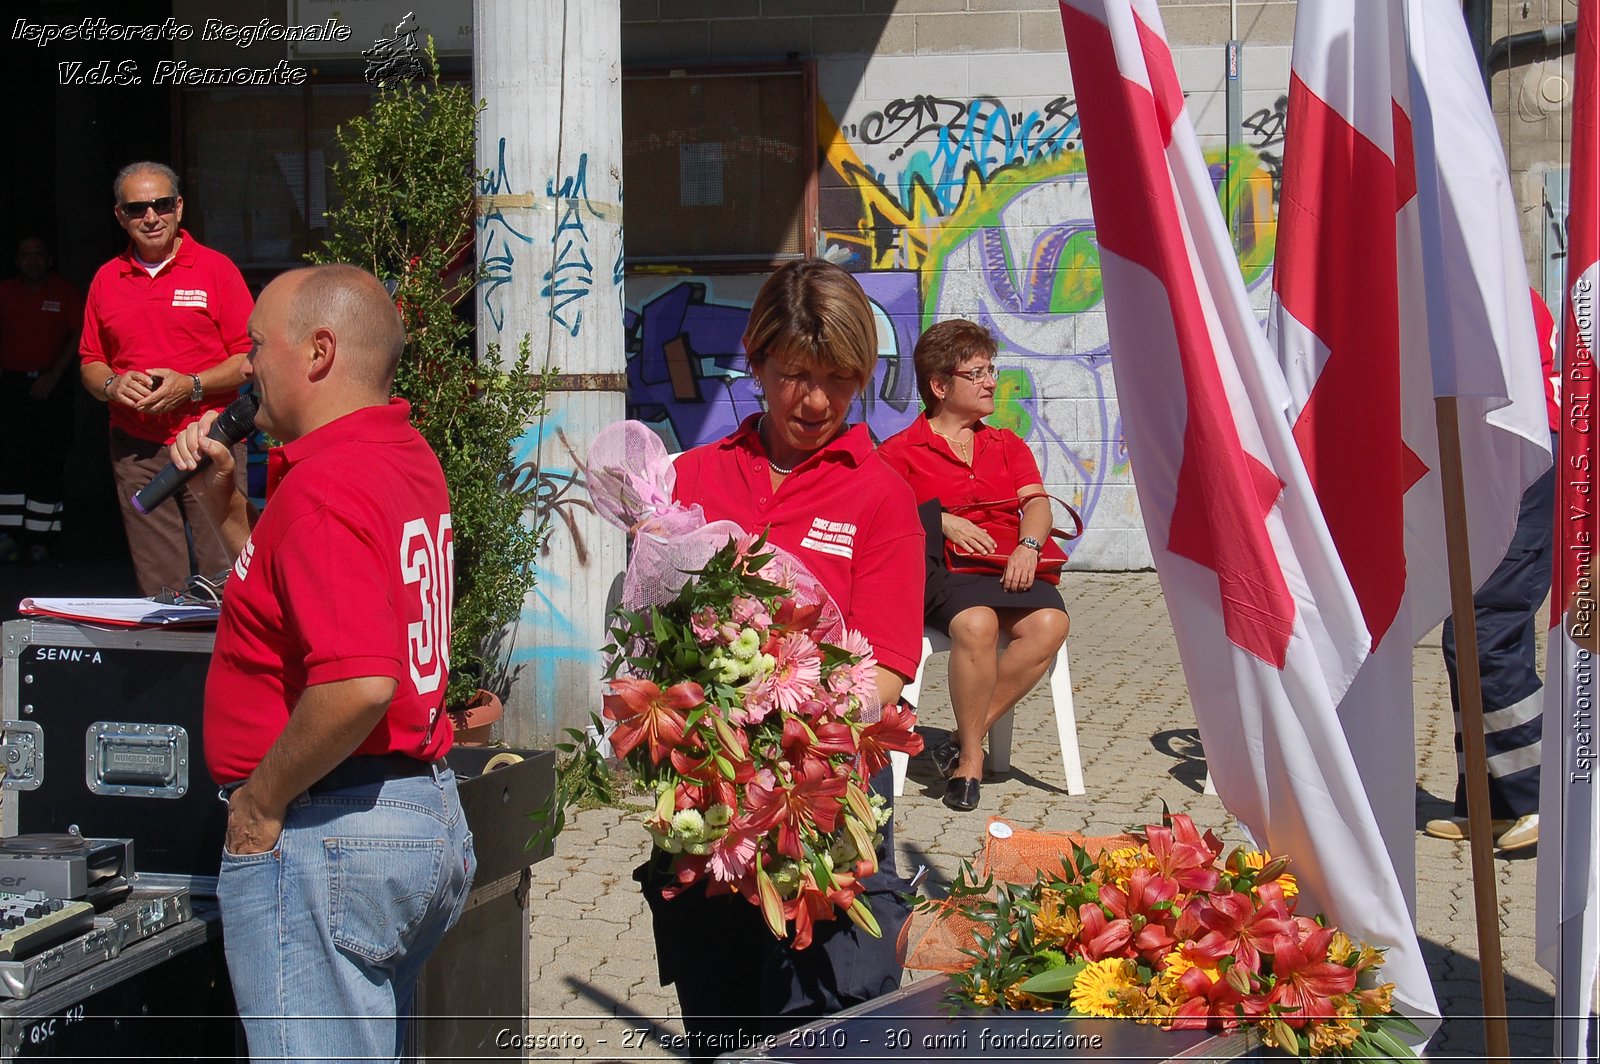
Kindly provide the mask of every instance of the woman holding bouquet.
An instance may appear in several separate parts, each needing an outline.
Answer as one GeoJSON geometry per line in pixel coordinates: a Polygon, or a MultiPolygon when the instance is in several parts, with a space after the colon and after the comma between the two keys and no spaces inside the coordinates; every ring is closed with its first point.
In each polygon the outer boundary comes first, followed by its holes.
{"type": "MultiPolygon", "coordinates": [[[[909,488],[878,456],[864,425],[847,424],[851,406],[873,379],[878,342],[868,298],[847,272],[826,262],[809,260],[787,264],[771,276],[755,299],[743,341],[751,370],[765,398],[766,412],[752,415],[730,436],[681,455],[675,465],[675,500],[702,506],[707,521],[730,520],[795,555],[831,594],[850,628],[866,636],[877,662],[879,702],[890,707],[920,662],[924,535],[909,488]]],[[[898,895],[909,888],[893,871],[892,818],[877,853],[879,871],[866,879],[866,900],[883,934],[877,939],[842,917],[818,924],[811,945],[801,950],[772,934],[755,904],[732,893],[708,897],[700,883],[668,900],[660,892],[671,883],[668,856],[658,850],[636,873],[652,910],[661,981],[676,984],[693,1059],[709,1061],[725,1051],[750,1048],[758,1039],[886,993],[899,985],[902,969],[896,941],[908,913],[898,895]]],[[[887,769],[872,781],[878,795],[892,794],[887,769]]]]}
{"type": "Polygon", "coordinates": [[[933,752],[934,764],[948,780],[944,804],[961,812],[976,808],[983,769],[983,743],[990,728],[1038,682],[1066,638],[1070,622],[1055,584],[1037,578],[1039,559],[1065,557],[1050,537],[1052,512],[1035,459],[1027,445],[1014,433],[986,425],[982,419],[995,411],[995,341],[987,328],[957,318],[933,325],[920,337],[913,354],[925,414],[883,444],[879,454],[910,483],[927,527],[926,622],[950,636],[949,688],[956,728],[951,740],[933,752]],[[946,566],[946,540],[963,553],[993,556],[1000,541],[1015,547],[994,574],[953,572],[946,566]],[[1023,500],[1020,506],[973,509],[967,517],[950,511],[965,504],[1014,499],[1023,500]],[[1003,654],[997,651],[1001,631],[1012,637],[1003,654]]]}

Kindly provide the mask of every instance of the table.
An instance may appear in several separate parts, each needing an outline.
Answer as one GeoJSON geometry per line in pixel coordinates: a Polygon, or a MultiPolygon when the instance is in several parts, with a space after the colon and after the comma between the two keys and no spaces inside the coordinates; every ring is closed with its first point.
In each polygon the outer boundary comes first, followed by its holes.
{"type": "Polygon", "coordinates": [[[784,1064],[788,1062],[870,1060],[876,1061],[977,1060],[990,1064],[1047,1059],[1100,1059],[1127,1062],[1217,1062],[1259,1058],[1265,1053],[1254,1033],[1243,1031],[1227,1034],[1191,1030],[1169,1031],[1120,1019],[1066,1018],[1064,1013],[1041,1013],[965,1007],[952,1015],[944,1000],[948,985],[946,976],[926,978],[885,996],[749,1047],[714,1047],[728,1050],[718,1058],[719,1064],[784,1064]]]}

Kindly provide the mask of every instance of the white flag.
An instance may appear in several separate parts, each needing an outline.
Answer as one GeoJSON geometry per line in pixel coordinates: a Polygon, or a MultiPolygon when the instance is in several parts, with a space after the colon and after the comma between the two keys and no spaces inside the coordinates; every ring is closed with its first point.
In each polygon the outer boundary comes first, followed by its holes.
{"type": "Polygon", "coordinates": [[[1139,500],[1219,798],[1262,846],[1291,857],[1305,897],[1301,912],[1322,911],[1348,934],[1390,948],[1385,968],[1405,1012],[1426,1017],[1436,1008],[1402,890],[1334,709],[1366,654],[1371,639],[1332,543],[1289,427],[1285,380],[1254,317],[1175,73],[1155,0],[1062,0],[1061,6],[1088,167],[1117,389],[1139,500]]]}
{"type": "Polygon", "coordinates": [[[1320,0],[1298,6],[1269,333],[1294,395],[1294,434],[1373,639],[1373,651],[1338,711],[1411,908],[1415,889],[1415,750],[1412,697],[1412,647],[1450,611],[1434,396],[1457,395],[1474,587],[1488,576],[1507,551],[1523,491],[1549,464],[1547,414],[1516,217],[1503,151],[1457,4],[1320,0]]]}

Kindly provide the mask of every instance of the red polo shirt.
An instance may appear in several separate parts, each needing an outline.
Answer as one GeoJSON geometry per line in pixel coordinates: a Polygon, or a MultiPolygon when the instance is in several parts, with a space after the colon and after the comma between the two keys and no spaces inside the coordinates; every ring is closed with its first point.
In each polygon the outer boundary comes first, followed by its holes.
{"type": "MultiPolygon", "coordinates": [[[[238,268],[225,256],[200,244],[186,231],[180,230],[181,247],[154,277],[134,260],[132,246],[100,268],[90,285],[84,317],[80,351],[83,363],[104,362],[116,373],[164,368],[186,374],[200,373],[251,347],[246,325],[254,304],[238,268]]],[[[170,443],[177,431],[207,410],[225,408],[233,396],[223,394],[181,407],[169,415],[144,416],[120,404],[110,404],[111,425],[141,439],[170,443]]]]}
{"type": "Polygon", "coordinates": [[[766,454],[754,426],[758,415],[752,415],[731,436],[682,454],[675,464],[677,500],[702,504],[707,520],[732,520],[748,531],[769,530],[769,541],[795,554],[828,590],[844,614],[847,626],[860,631],[871,643],[879,663],[904,677],[914,676],[921,657],[924,535],[908,487],[876,454],[865,426],[854,426],[797,466],[774,493],[766,454]]]}
{"type": "Polygon", "coordinates": [[[206,687],[203,735],[208,768],[219,785],[246,779],[281,732],[307,687],[360,677],[389,676],[398,684],[387,714],[355,751],[358,755],[399,753],[430,761],[442,756],[452,743],[449,723],[437,720],[447,679],[453,559],[448,495],[438,459],[409,422],[409,405],[394,399],[386,406],[358,410],[273,451],[273,458],[285,465],[283,477],[236,563],[226,589],[206,687]]]}
{"type": "MultiPolygon", "coordinates": [[[[933,432],[925,413],[879,447],[881,458],[907,481],[918,504],[937,498],[945,511],[964,504],[1015,498],[1023,487],[1043,484],[1041,474],[1031,449],[1017,434],[978,422],[973,435],[973,459],[970,467],[956,455],[948,440],[933,432]]],[[[1046,539],[1042,556],[1061,558],[1066,556],[1053,539],[1046,539]]],[[[1013,517],[1010,531],[1015,535],[1021,517],[1013,517]]]]}
{"type": "Polygon", "coordinates": [[[25,373],[34,373],[48,369],[55,361],[71,333],[81,324],[83,309],[82,299],[76,287],[58,275],[52,274],[45,277],[38,288],[29,287],[21,277],[0,282],[0,369],[25,373]]]}
{"type": "Polygon", "coordinates": [[[1561,415],[1559,393],[1560,375],[1555,366],[1555,322],[1552,314],[1536,290],[1530,289],[1537,343],[1539,347],[1544,380],[1549,428],[1553,432],[1559,431],[1561,415]]]}

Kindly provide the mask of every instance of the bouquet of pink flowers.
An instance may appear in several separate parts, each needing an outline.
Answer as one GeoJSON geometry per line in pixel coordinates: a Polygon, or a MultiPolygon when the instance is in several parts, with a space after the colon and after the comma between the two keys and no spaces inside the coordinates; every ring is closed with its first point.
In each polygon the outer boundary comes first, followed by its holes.
{"type": "Polygon", "coordinates": [[[612,616],[604,716],[615,724],[609,740],[642,786],[654,792],[657,802],[644,823],[658,848],[673,856],[674,884],[662,893],[669,898],[702,882],[708,894],[736,893],[758,906],[775,937],[791,934],[797,950],[811,944],[814,923],[844,914],[873,935],[881,933],[865,900],[863,880],[877,871],[875,852],[889,813],[883,798],[868,793],[868,779],[889,764],[889,751],[920,752],[914,716],[898,705],[879,707],[873,649],[859,633],[845,630],[837,607],[797,560],[731,525],[707,526],[696,509],[670,504],[671,482],[635,433],[621,461],[598,438],[590,460],[591,491],[602,511],[627,517],[635,546],[622,606],[612,616]],[[703,557],[709,537],[721,543],[697,568],[684,567],[682,559],[703,557]],[[612,458],[611,464],[596,463],[596,449],[612,458]]]}

